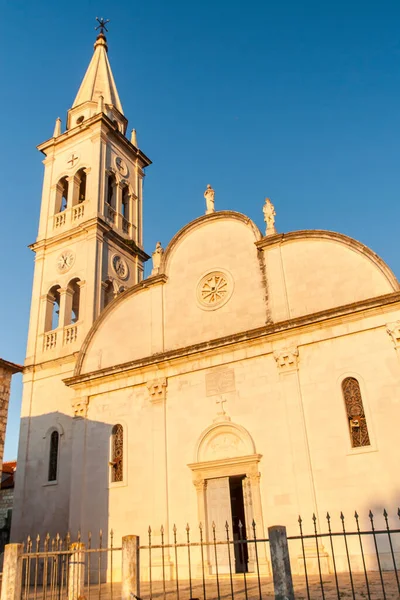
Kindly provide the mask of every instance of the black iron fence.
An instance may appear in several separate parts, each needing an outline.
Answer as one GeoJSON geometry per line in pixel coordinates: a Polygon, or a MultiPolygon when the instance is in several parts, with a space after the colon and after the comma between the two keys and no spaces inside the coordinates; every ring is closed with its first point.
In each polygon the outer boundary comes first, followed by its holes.
{"type": "MultiPolygon", "coordinates": [[[[149,528],[145,539],[141,538],[142,546],[136,537],[137,557],[131,552],[123,552],[132,542],[132,535],[122,539],[122,543],[116,547],[112,531],[105,539],[101,531],[95,542],[89,532],[85,539],[78,533],[74,542],[69,535],[33,539],[28,538],[19,557],[21,568],[21,600],[88,600],[96,598],[100,600],[127,598],[126,590],[130,588],[132,600],[136,596],[143,600],[188,600],[192,599],[213,600],[266,600],[274,597],[274,587],[271,569],[271,556],[277,552],[271,536],[261,535],[254,520],[250,525],[239,522],[233,523],[200,525],[194,528],[187,526],[180,530],[174,525],[171,531],[149,528]],[[124,580],[124,560],[136,561],[137,585],[132,588],[124,580]]],[[[309,521],[298,518],[298,529],[286,538],[285,542],[291,567],[295,600],[326,600],[347,598],[376,600],[400,598],[400,510],[391,517],[386,510],[379,514],[356,514],[347,520],[342,513],[331,517],[329,513],[319,521],[314,514],[309,521]]]]}
{"type": "Polygon", "coordinates": [[[58,534],[52,539],[48,533],[43,539],[38,535],[33,541],[29,536],[24,544],[23,551],[20,557],[21,565],[21,600],[61,600],[74,597],[88,600],[92,598],[103,599],[120,597],[120,584],[115,582],[114,575],[114,561],[121,562],[121,547],[114,546],[114,539],[113,530],[105,540],[101,529],[94,543],[90,531],[84,540],[79,531],[73,541],[69,532],[64,538],[58,534]]]}

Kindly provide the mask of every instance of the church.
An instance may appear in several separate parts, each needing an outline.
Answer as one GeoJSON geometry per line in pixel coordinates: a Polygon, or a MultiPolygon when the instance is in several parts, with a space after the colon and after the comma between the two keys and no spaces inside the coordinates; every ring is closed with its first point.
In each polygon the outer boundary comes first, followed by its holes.
{"type": "Polygon", "coordinates": [[[127,136],[127,122],[108,59],[106,36],[100,32],[95,42],[93,55],[63,128],[58,118],[52,137],[38,146],[44,157],[44,176],[38,237],[31,247],[36,255],[26,358],[12,532],[13,542],[38,534],[113,530],[115,539],[134,533],[146,541],[150,525],[155,543],[159,543],[161,524],[169,542],[175,524],[179,532],[202,523],[209,540],[213,522],[220,537],[227,521],[234,533],[240,520],[249,536],[254,519],[259,537],[266,536],[268,526],[285,525],[294,536],[298,531],[298,516],[323,524],[328,509],[338,525],[340,512],[367,518],[370,507],[396,514],[399,492],[396,474],[400,456],[397,440],[400,414],[400,285],[390,268],[370,249],[348,236],[323,230],[275,231],[275,210],[270,200],[261,205],[267,230],[261,231],[246,215],[229,210],[219,211],[211,185],[205,189],[202,214],[177,232],[164,250],[159,243],[150,257],[143,248],[143,172],[152,162],[138,146],[135,130],[127,136]],[[152,274],[144,279],[144,262],[152,260],[152,274]]]}

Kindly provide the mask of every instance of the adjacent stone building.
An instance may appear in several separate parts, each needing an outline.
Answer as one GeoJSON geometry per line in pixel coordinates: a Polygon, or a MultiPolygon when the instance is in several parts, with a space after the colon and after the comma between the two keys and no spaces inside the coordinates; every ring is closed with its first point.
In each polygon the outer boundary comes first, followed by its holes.
{"type": "MultiPolygon", "coordinates": [[[[168,543],[174,523],[183,533],[188,522],[195,529],[203,522],[205,539],[210,539],[213,521],[219,537],[224,535],[226,521],[236,537],[240,519],[248,536],[254,519],[260,537],[270,525],[285,524],[291,533],[298,533],[298,514],[308,519],[315,512],[319,527],[328,509],[337,520],[341,510],[351,515],[357,507],[362,524],[371,506],[396,511],[399,492],[396,475],[400,452],[396,442],[400,415],[400,286],[392,271],[373,251],[346,235],[327,231],[305,230],[277,234],[274,207],[268,199],[264,204],[265,234],[244,214],[218,210],[218,199],[210,185],[199,202],[199,217],[181,229],[164,249],[157,243],[151,276],[143,280],[143,264],[149,257],[143,249],[142,227],[143,175],[151,160],[139,149],[135,131],[126,138],[127,123],[108,61],[106,39],[101,33],[96,40],[94,54],[63,130],[58,119],[53,136],[38,147],[44,154],[44,182],[38,237],[32,248],[36,255],[23,396],[12,537],[18,541],[28,534],[114,529],[115,538],[134,533],[146,540],[151,525],[154,545],[160,542],[160,524],[168,543]]],[[[250,552],[244,564],[236,563],[236,570],[254,570],[254,558],[250,552]]],[[[260,556],[261,567],[268,571],[268,556],[260,556]]],[[[227,559],[220,555],[220,569],[227,559]]]]}
{"type": "Polygon", "coordinates": [[[5,437],[7,423],[8,411],[10,396],[11,381],[12,375],[22,371],[22,366],[5,360],[0,358],[0,465],[2,465],[3,460],[5,437]]]}

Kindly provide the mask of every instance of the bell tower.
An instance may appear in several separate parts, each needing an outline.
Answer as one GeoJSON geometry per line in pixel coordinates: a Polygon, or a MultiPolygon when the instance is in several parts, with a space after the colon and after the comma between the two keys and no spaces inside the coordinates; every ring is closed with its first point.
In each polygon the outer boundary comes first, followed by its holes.
{"type": "Polygon", "coordinates": [[[128,140],[126,136],[127,124],[107,55],[108,49],[103,23],[94,45],[94,53],[73,104],[68,112],[65,132],[57,118],[53,136],[37,147],[44,155],[44,178],[38,238],[31,248],[36,255],[30,323],[26,364],[33,364],[77,353],[89,329],[104,307],[123,290],[139,282],[142,278],[144,261],[149,258],[142,248],[142,185],[145,167],[152,163],[138,148],[135,129],[128,140]]]}

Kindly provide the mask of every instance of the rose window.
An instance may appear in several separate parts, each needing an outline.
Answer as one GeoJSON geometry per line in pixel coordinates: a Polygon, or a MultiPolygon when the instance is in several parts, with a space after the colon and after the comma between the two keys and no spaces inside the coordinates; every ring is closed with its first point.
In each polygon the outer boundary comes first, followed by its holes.
{"type": "Polygon", "coordinates": [[[210,309],[218,308],[227,302],[232,292],[232,287],[230,279],[227,274],[219,271],[217,272],[212,272],[203,277],[198,284],[197,296],[199,302],[202,307],[210,309]]]}

